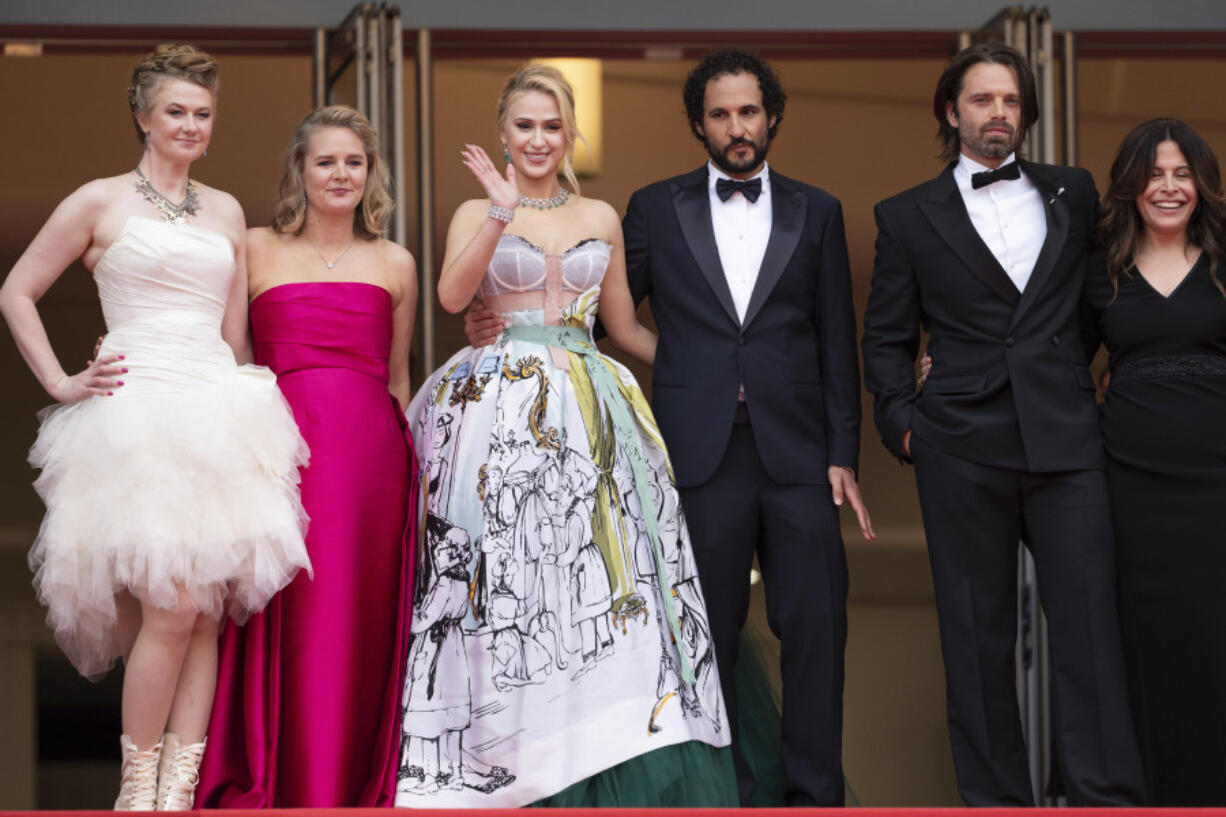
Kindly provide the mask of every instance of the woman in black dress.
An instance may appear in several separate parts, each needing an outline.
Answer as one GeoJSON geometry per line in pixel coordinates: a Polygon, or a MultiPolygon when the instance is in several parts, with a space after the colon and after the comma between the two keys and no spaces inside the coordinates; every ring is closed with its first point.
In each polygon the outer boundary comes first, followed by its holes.
{"type": "Polygon", "coordinates": [[[1222,513],[1226,510],[1226,293],[1226,232],[1219,166],[1209,146],[1183,122],[1161,118],[1140,125],[1125,137],[1113,164],[1099,228],[1105,264],[1088,278],[1088,300],[1096,313],[1085,328],[1098,331],[1110,354],[1110,381],[1101,415],[1118,550],[1119,600],[1131,696],[1150,790],[1156,806],[1226,806],[1226,536],[1222,513]]]}

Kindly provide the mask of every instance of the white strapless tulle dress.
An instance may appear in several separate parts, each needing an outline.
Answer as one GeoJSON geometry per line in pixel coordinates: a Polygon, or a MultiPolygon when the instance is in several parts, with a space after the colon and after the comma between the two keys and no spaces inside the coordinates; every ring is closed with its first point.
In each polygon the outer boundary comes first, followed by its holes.
{"type": "Polygon", "coordinates": [[[308,463],[308,450],[271,372],[264,367],[236,364],[231,349],[221,338],[220,326],[235,269],[234,248],[224,235],[201,228],[132,216],[93,270],[108,331],[101,354],[123,354],[128,371],[113,395],[45,409],[29,462],[42,471],[34,485],[48,509],[29,559],[36,589],[60,646],[82,675],[97,679],[130,649],[140,623],[139,600],[160,607],[174,607],[184,591],[204,613],[244,620],[310,563],[303,539],[307,520],[298,496],[298,468],[308,463]]]}

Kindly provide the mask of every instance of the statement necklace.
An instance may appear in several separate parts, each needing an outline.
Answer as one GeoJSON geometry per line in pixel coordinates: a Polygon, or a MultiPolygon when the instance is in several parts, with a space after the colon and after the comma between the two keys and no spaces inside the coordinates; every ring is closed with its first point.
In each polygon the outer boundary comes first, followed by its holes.
{"type": "Polygon", "coordinates": [[[308,236],[308,240],[328,269],[331,270],[339,263],[354,243],[353,238],[333,261],[329,262],[313,239],[308,236]]]}
{"type": "Polygon", "coordinates": [[[143,174],[138,165],[135,169],[136,177],[135,186],[138,192],[157,209],[163,221],[179,225],[184,224],[187,216],[195,216],[199,208],[196,188],[193,182],[189,179],[186,185],[186,194],[184,199],[179,205],[172,202],[152,185],[148,178],[143,174]]]}
{"type": "Polygon", "coordinates": [[[549,210],[562,206],[568,200],[570,193],[567,189],[561,188],[559,192],[547,198],[520,197],[520,205],[540,210],[549,210]]]}

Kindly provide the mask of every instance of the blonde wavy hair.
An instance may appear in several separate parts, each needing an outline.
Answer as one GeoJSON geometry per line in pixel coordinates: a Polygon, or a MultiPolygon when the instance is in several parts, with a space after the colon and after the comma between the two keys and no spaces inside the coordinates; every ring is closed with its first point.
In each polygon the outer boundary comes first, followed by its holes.
{"type": "Polygon", "coordinates": [[[133,69],[130,83],[126,90],[130,110],[139,141],[145,144],[146,135],[137,118],[149,112],[157,89],[161,82],[168,79],[178,79],[194,83],[209,91],[215,102],[218,94],[219,82],[217,65],[211,55],[189,44],[163,44],[157,46],[154,51],[144,57],[133,69]]]}
{"type": "Polygon", "coordinates": [[[319,108],[304,117],[295,130],[285,157],[283,172],[279,185],[279,199],[275,208],[272,227],[275,232],[300,235],[305,225],[307,205],[303,173],[311,138],[318,130],[326,128],[344,128],[355,134],[362,144],[367,164],[367,174],[362,199],[354,214],[354,233],[357,238],[370,239],[380,237],[386,232],[394,203],[389,190],[390,184],[387,168],[379,153],[377,135],[367,118],[355,109],[340,105],[319,108]]]}
{"type": "Polygon", "coordinates": [[[525,93],[536,92],[547,94],[554,99],[561,115],[566,146],[562,169],[563,175],[576,195],[580,192],[579,183],[573,167],[573,155],[576,141],[587,142],[578,129],[575,112],[574,94],[571,86],[562,73],[554,67],[535,63],[529,63],[522,66],[507,79],[498,100],[498,115],[497,126],[500,133],[506,124],[509,114],[509,107],[516,98],[525,93]]]}

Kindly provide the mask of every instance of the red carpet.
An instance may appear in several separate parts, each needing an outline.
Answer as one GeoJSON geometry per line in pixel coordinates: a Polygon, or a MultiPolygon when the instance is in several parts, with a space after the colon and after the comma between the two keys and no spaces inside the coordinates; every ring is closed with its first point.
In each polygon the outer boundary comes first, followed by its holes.
{"type": "MultiPolygon", "coordinates": [[[[821,815],[829,817],[842,810],[849,817],[941,817],[945,815],[965,817],[1050,817],[1080,815],[1100,815],[1114,817],[1173,817],[1226,816],[1226,808],[977,808],[972,812],[966,808],[550,808],[538,813],[544,817],[676,817],[680,815],[699,817],[731,817],[735,812],[750,817],[802,817],[806,815],[821,815]]],[[[217,810],[182,812],[186,815],[229,817],[321,817],[325,815],[341,815],[345,817],[391,817],[400,813],[417,817],[455,817],[459,815],[482,817],[524,817],[526,812],[520,808],[489,808],[485,810],[447,810],[443,808],[416,808],[392,811],[385,808],[271,808],[265,811],[247,810],[217,810]]],[[[62,815],[76,817],[114,817],[114,811],[9,811],[4,815],[62,815]]]]}

